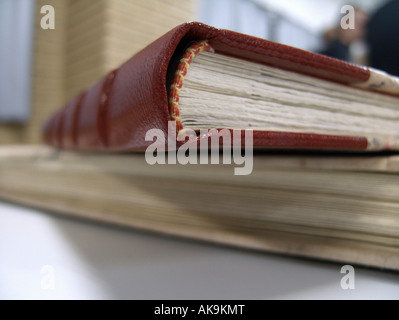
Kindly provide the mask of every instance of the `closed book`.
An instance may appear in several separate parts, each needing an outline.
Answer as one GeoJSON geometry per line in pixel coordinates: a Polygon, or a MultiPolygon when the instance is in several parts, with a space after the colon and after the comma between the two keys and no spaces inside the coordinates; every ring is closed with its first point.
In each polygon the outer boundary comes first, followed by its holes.
{"type": "Polygon", "coordinates": [[[163,165],[149,166],[141,153],[111,153],[58,151],[53,148],[31,146],[27,147],[0,147],[0,199],[71,217],[144,230],[189,239],[193,239],[226,245],[356,265],[360,265],[399,270],[399,183],[399,156],[351,155],[312,155],[300,153],[287,154],[273,153],[254,156],[254,170],[250,176],[234,176],[232,165],[163,165]]]}
{"type": "Polygon", "coordinates": [[[145,48],[115,70],[111,71],[90,88],[70,101],[47,121],[43,130],[44,141],[55,147],[74,150],[143,151],[153,142],[145,137],[150,129],[158,129],[168,135],[168,122],[175,121],[178,134],[190,129],[197,134],[197,141],[203,139],[200,129],[252,130],[253,134],[253,147],[263,149],[317,149],[361,151],[397,150],[399,146],[399,107],[399,79],[382,72],[262,39],[226,30],[218,29],[195,21],[178,26],[145,48]]]}

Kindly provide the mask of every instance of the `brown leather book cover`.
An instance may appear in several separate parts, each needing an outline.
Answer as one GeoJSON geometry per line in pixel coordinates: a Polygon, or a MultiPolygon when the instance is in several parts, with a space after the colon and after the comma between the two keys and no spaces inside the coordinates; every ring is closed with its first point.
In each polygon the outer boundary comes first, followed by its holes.
{"type": "MultiPolygon", "coordinates": [[[[266,40],[226,30],[218,29],[196,22],[190,22],[175,28],[142,50],[117,69],[110,72],[93,86],[72,100],[63,108],[54,114],[44,125],[43,134],[46,143],[58,148],[81,150],[127,151],[143,151],[153,142],[145,141],[146,132],[151,129],[161,129],[166,135],[168,128],[168,123],[171,119],[171,112],[168,99],[169,89],[180,60],[185,51],[193,42],[207,40],[216,53],[227,55],[347,85],[366,85],[371,77],[371,71],[367,68],[353,65],[345,62],[266,40]]],[[[358,137],[323,135],[305,133],[253,131],[254,148],[282,148],[350,150],[367,150],[369,143],[367,137],[358,137]]]]}

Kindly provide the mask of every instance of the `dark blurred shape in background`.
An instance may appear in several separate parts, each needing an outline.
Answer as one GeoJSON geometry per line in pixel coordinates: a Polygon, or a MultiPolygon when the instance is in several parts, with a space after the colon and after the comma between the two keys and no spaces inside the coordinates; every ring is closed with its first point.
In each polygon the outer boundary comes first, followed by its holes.
{"type": "Polygon", "coordinates": [[[323,36],[327,46],[320,53],[331,57],[363,65],[367,64],[367,47],[366,42],[367,24],[369,17],[368,13],[357,6],[354,11],[355,25],[355,29],[343,29],[341,26],[341,18],[335,27],[324,32],[323,36]]]}
{"type": "Polygon", "coordinates": [[[399,76],[399,0],[392,0],[381,8],[372,16],[368,25],[368,41],[370,50],[369,57],[370,65],[375,68],[383,70],[391,74],[399,76]]]}

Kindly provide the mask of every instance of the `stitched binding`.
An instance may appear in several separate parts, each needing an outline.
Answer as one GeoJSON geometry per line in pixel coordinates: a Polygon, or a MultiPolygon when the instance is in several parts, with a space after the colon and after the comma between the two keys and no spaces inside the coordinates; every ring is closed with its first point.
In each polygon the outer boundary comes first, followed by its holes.
{"type": "Polygon", "coordinates": [[[183,129],[180,116],[179,107],[178,109],[180,91],[183,85],[183,82],[189,68],[190,64],[195,56],[199,53],[203,51],[213,51],[211,46],[206,39],[205,41],[196,42],[189,46],[185,53],[180,61],[179,65],[175,74],[173,82],[170,89],[169,98],[169,107],[170,117],[172,121],[176,121],[176,128],[177,132],[183,129]]]}

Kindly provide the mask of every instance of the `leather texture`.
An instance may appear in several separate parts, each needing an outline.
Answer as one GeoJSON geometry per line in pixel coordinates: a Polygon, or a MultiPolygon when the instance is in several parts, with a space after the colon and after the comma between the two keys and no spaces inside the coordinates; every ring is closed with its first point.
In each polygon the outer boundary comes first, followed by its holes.
{"type": "MultiPolygon", "coordinates": [[[[193,41],[208,40],[216,52],[344,84],[362,83],[368,80],[370,76],[369,70],[345,62],[262,39],[226,30],[216,28],[197,22],[190,22],[176,27],[138,53],[116,70],[111,71],[96,84],[69,102],[46,122],[43,128],[43,138],[46,143],[58,148],[77,150],[128,151],[144,151],[153,141],[145,141],[146,132],[151,129],[161,129],[166,135],[169,121],[167,80],[168,70],[179,59],[178,52],[193,41]]],[[[254,134],[254,148],[278,148],[352,150],[363,150],[367,148],[367,138],[331,136],[311,134],[285,133],[257,131],[254,134]]]]}

